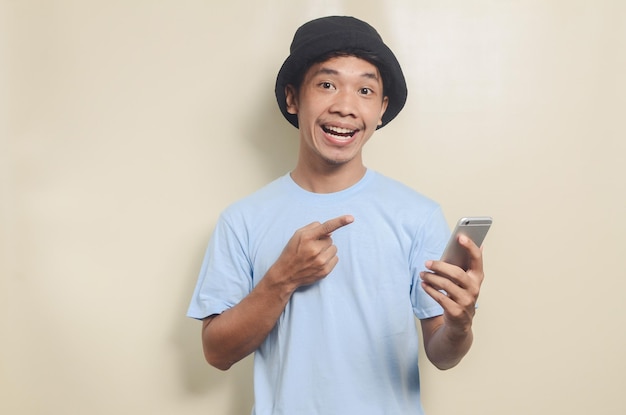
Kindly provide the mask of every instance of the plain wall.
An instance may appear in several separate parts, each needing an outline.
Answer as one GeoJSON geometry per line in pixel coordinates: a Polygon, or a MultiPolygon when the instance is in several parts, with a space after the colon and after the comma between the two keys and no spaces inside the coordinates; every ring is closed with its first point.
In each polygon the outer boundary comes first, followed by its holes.
{"type": "Polygon", "coordinates": [[[273,94],[275,77],[298,25],[312,18],[330,14],[352,14],[374,24],[402,63],[409,86],[409,100],[402,114],[369,142],[365,156],[368,166],[402,181],[441,203],[451,226],[461,215],[490,214],[495,222],[485,246],[486,277],[475,322],[475,347],[457,368],[441,373],[424,361],[421,367],[425,408],[428,414],[625,414],[626,278],[624,267],[626,192],[626,3],[620,0],[438,1],[407,0],[367,1],[122,1],[0,1],[0,412],[4,414],[247,414],[252,403],[251,358],[224,373],[209,367],[202,359],[199,322],[184,317],[208,239],[221,209],[294,167],[298,132],[281,118],[273,94]]]}

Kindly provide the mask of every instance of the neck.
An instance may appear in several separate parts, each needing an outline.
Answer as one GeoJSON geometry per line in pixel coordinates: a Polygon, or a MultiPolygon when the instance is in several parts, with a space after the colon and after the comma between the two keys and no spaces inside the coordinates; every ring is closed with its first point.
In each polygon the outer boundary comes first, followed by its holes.
{"type": "Polygon", "coordinates": [[[362,164],[355,166],[348,166],[344,165],[338,166],[333,166],[321,169],[314,169],[299,162],[291,174],[292,179],[301,187],[306,190],[315,193],[333,193],[344,190],[352,186],[362,179],[366,172],[366,167],[362,164]]]}

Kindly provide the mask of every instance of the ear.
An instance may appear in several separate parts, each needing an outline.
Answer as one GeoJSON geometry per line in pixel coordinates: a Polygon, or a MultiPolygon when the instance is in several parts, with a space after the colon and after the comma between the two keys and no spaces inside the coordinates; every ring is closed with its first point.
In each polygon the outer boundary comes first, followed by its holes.
{"type": "Polygon", "coordinates": [[[286,107],[288,113],[294,115],[298,114],[297,94],[294,86],[290,84],[285,87],[286,107]]]}
{"type": "Polygon", "coordinates": [[[389,100],[388,96],[385,96],[383,99],[381,109],[380,116],[378,124],[379,128],[382,124],[382,118],[387,109],[389,100]]]}

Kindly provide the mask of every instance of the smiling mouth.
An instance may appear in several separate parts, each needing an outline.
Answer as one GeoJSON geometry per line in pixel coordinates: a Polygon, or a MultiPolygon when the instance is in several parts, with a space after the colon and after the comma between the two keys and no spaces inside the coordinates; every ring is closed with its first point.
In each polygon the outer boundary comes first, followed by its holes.
{"type": "Polygon", "coordinates": [[[353,137],[354,135],[358,130],[353,130],[345,128],[336,127],[330,126],[323,126],[322,128],[324,132],[330,135],[339,139],[343,139],[344,140],[353,137]]]}

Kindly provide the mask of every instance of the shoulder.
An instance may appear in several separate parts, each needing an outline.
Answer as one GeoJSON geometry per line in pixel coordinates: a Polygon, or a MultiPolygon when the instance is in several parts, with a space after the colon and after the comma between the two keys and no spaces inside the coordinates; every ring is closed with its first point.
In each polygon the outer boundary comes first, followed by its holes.
{"type": "Polygon", "coordinates": [[[379,200],[391,205],[395,205],[399,208],[406,207],[413,211],[417,209],[425,211],[431,211],[440,209],[439,205],[436,201],[405,184],[395,179],[386,176],[372,170],[371,174],[372,176],[370,189],[371,196],[375,197],[379,200]]]}
{"type": "Polygon", "coordinates": [[[277,210],[290,204],[289,199],[294,197],[287,174],[276,179],[250,194],[228,205],[221,213],[220,218],[223,221],[237,223],[248,222],[257,220],[265,215],[271,214],[275,215],[277,210]]]}

